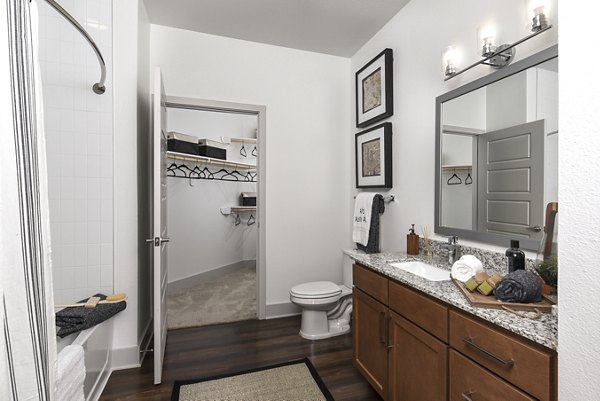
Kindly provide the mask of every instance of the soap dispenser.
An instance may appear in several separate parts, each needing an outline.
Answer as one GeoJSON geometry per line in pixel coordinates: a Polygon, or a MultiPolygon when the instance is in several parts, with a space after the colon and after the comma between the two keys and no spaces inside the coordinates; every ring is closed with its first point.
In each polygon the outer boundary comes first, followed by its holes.
{"type": "Polygon", "coordinates": [[[519,249],[520,244],[518,240],[511,240],[510,243],[511,245],[509,249],[507,249],[505,254],[507,258],[508,271],[512,272],[516,270],[520,270],[525,269],[525,255],[523,251],[519,249]]]}
{"type": "Polygon", "coordinates": [[[411,225],[413,226],[409,229],[409,233],[407,236],[407,254],[410,255],[418,255],[419,253],[419,237],[415,232],[414,228],[414,224],[411,225]]]}

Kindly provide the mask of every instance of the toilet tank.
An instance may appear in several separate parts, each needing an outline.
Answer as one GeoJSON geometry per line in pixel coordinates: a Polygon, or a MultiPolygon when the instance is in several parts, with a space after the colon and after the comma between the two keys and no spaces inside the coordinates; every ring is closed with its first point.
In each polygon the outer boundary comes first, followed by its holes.
{"type": "Polygon", "coordinates": [[[344,254],[343,257],[343,283],[346,287],[351,288],[352,288],[353,282],[353,273],[352,275],[353,267],[353,261],[348,255],[344,254]]]}

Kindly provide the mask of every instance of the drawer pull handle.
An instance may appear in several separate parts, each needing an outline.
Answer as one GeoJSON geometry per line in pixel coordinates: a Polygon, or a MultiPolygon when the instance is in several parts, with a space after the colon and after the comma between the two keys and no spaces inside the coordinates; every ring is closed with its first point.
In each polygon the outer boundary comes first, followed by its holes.
{"type": "Polygon", "coordinates": [[[462,394],[462,398],[466,401],[473,401],[473,399],[471,397],[472,394],[474,394],[474,392],[463,392],[462,394]]]}
{"type": "Polygon", "coordinates": [[[469,346],[470,346],[488,356],[497,362],[507,367],[510,367],[514,365],[514,361],[512,360],[505,360],[499,357],[478,345],[471,340],[473,339],[467,338],[463,338],[463,342],[469,346]]]}

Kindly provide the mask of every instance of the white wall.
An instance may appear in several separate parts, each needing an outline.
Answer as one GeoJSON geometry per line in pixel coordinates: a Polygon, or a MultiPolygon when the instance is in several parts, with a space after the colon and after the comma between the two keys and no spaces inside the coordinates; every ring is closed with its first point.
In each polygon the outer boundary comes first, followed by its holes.
{"type": "Polygon", "coordinates": [[[152,248],[146,244],[145,239],[152,237],[150,226],[150,194],[152,177],[148,168],[150,164],[150,130],[151,124],[150,102],[151,104],[150,85],[151,80],[149,67],[150,44],[150,25],[144,2],[140,0],[138,4],[137,61],[137,166],[138,220],[138,299],[144,300],[138,303],[138,347],[143,347],[142,340],[147,331],[151,322],[152,306],[148,301],[151,297],[152,285],[152,277],[151,258],[152,248]]]}
{"type": "MultiPolygon", "coordinates": [[[[469,230],[473,229],[473,195],[474,185],[473,172],[477,171],[476,169],[471,171],[460,170],[456,171],[452,170],[443,171],[441,179],[442,184],[441,191],[441,225],[449,227],[463,228],[469,230]],[[457,185],[450,185],[446,183],[452,178],[452,182],[459,182],[453,176],[454,172],[463,182],[457,185]],[[471,185],[466,185],[468,174],[471,174],[471,185]]],[[[473,141],[478,138],[468,135],[457,135],[444,133],[442,136],[442,165],[467,166],[472,166],[473,162],[473,141]]],[[[458,125],[461,127],[469,127],[465,125],[458,125]]]]}
{"type": "Polygon", "coordinates": [[[514,126],[527,122],[527,86],[528,72],[521,72],[491,84],[486,87],[487,100],[486,105],[487,126],[486,130],[488,132],[514,126]]]}
{"type": "MultiPolygon", "coordinates": [[[[600,197],[600,160],[597,155],[600,148],[600,80],[597,69],[586,54],[586,49],[599,47],[600,41],[594,26],[582,25],[578,20],[583,10],[578,2],[561,2],[561,20],[565,23],[561,30],[559,65],[560,69],[559,142],[560,149],[559,162],[559,253],[560,266],[559,273],[559,397],[560,401],[577,400],[596,400],[600,391],[600,346],[600,316],[596,310],[600,302],[600,293],[597,288],[598,264],[600,257],[600,209],[597,204],[600,197]],[[581,38],[589,38],[584,42],[581,38]]],[[[600,11],[600,4],[596,2],[586,2],[585,15],[597,15],[600,11]]]]}
{"type": "Polygon", "coordinates": [[[102,95],[94,94],[91,87],[100,77],[100,67],[93,50],[77,30],[45,2],[40,2],[40,62],[42,75],[47,149],[49,196],[52,243],[54,293],[56,303],[71,303],[98,293],[112,294],[113,288],[113,182],[112,159],[113,140],[112,119],[112,31],[111,0],[101,0],[93,4],[72,1],[58,1],[88,31],[99,47],[107,63],[107,91],[102,95]]]}
{"type": "Polygon", "coordinates": [[[487,101],[486,88],[481,88],[477,90],[453,99],[443,104],[442,107],[443,118],[442,116],[443,125],[447,126],[465,128],[482,132],[486,130],[487,126],[486,119],[486,107],[487,101]]]}
{"type": "MultiPolygon", "coordinates": [[[[256,260],[257,225],[246,225],[251,213],[242,213],[243,222],[235,227],[233,216],[225,216],[220,213],[220,207],[240,205],[240,192],[257,192],[256,183],[232,182],[167,178],[168,218],[168,229],[170,240],[168,257],[169,283],[245,260],[256,260]]],[[[221,142],[221,136],[233,137],[256,138],[258,120],[256,115],[237,114],[170,108],[167,112],[167,130],[221,142]]],[[[252,156],[252,151],[257,144],[244,144],[246,158],[240,152],[243,144],[232,143],[226,147],[227,160],[256,164],[256,157],[252,156]]],[[[210,171],[217,171],[221,167],[210,167],[210,171]]],[[[198,164],[201,169],[206,165],[198,164]]]]}
{"type": "MultiPolygon", "coordinates": [[[[476,31],[478,26],[487,21],[495,21],[498,28],[499,42],[512,42],[529,34],[526,26],[528,19],[524,1],[491,0],[487,1],[471,0],[461,2],[458,11],[456,3],[442,0],[419,0],[409,2],[389,23],[352,57],[352,72],[356,71],[386,47],[392,48],[394,52],[394,116],[389,119],[393,124],[394,170],[394,186],[390,192],[398,195],[397,203],[388,206],[382,218],[382,247],[384,251],[406,249],[405,237],[397,233],[407,231],[411,223],[428,226],[431,232],[434,226],[434,200],[435,98],[442,94],[493,71],[492,67],[480,66],[444,83],[441,62],[441,50],[449,45],[454,45],[461,57],[458,68],[465,67],[480,58],[476,44],[476,31]]],[[[556,15],[556,0],[550,2],[554,28],[518,47],[516,61],[557,43],[558,25],[556,15]]],[[[498,250],[506,248],[460,240],[464,244],[471,244],[498,250]]],[[[353,75],[350,86],[355,87],[353,75]]],[[[346,238],[351,240],[349,230],[346,238]]]]}
{"type": "MultiPolygon", "coordinates": [[[[143,160],[138,160],[138,149],[143,146],[143,138],[147,135],[148,121],[147,95],[149,91],[147,60],[148,48],[148,22],[140,0],[136,1],[117,1],[113,3],[114,51],[114,169],[116,173],[114,181],[114,288],[116,292],[125,292],[129,296],[127,309],[115,317],[112,363],[114,369],[139,366],[139,352],[141,337],[148,321],[150,297],[147,284],[151,266],[144,263],[143,250],[147,245],[137,223],[146,225],[148,216],[143,215],[145,209],[139,205],[138,191],[142,191],[148,169],[147,165],[137,170],[143,160]]],[[[147,197],[147,193],[140,193],[140,197],[147,197]]]]}
{"type": "Polygon", "coordinates": [[[152,25],[151,38],[151,66],[161,66],[167,95],[193,97],[262,105],[266,105],[266,181],[266,214],[264,219],[266,230],[266,305],[288,304],[289,300],[289,288],[301,282],[316,280],[341,281],[342,249],[346,244],[345,238],[349,230],[350,176],[348,169],[352,155],[350,120],[351,95],[349,59],[220,37],[166,27],[152,25]]]}

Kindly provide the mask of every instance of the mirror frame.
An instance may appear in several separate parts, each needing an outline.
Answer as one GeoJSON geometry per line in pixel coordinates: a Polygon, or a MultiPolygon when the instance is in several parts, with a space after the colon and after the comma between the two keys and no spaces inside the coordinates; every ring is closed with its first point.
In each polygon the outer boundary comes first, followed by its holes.
{"type": "MultiPolygon", "coordinates": [[[[554,45],[550,47],[493,73],[478,79],[446,93],[436,98],[436,110],[435,171],[435,217],[434,232],[439,234],[473,240],[480,242],[498,245],[509,246],[511,238],[504,235],[479,232],[478,231],[447,227],[440,224],[441,212],[440,208],[441,204],[441,142],[442,120],[442,104],[448,101],[493,83],[547,61],[552,59],[558,57],[558,45],[554,45]]],[[[536,240],[519,238],[522,249],[537,251],[540,245],[540,240],[536,240]]]]}

